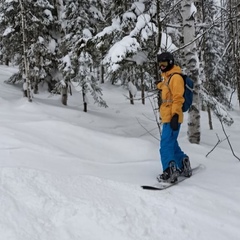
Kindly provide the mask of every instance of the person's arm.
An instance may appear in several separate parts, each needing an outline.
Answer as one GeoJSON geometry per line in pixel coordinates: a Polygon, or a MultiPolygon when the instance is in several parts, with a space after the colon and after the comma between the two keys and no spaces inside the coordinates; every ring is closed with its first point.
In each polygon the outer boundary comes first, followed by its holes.
{"type": "Polygon", "coordinates": [[[182,115],[182,106],[184,102],[184,96],[183,98],[184,90],[184,81],[182,77],[178,74],[174,74],[172,77],[170,82],[169,85],[171,91],[172,97],[172,116],[176,114],[180,115],[181,113],[182,115]]]}

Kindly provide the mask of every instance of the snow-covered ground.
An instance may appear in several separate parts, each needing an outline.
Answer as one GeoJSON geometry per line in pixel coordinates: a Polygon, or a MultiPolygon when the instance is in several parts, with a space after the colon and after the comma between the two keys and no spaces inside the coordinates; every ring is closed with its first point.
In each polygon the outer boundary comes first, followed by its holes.
{"type": "MultiPolygon", "coordinates": [[[[226,140],[224,141],[206,158],[206,154],[211,151],[218,140],[217,135],[221,140],[225,138],[219,122],[214,117],[214,131],[209,131],[207,113],[201,112],[201,145],[191,145],[187,139],[187,115],[179,139],[180,144],[190,157],[193,168],[201,163],[204,169],[189,179],[164,191],[147,191],[140,188],[141,184],[154,184],[156,176],[162,171],[159,159],[158,143],[159,134],[150,102],[146,100],[146,106],[137,101],[133,107],[126,98],[127,91],[119,87],[114,87],[107,83],[103,87],[104,98],[110,107],[105,109],[90,104],[88,113],[84,113],[80,94],[76,92],[69,98],[68,107],[61,105],[59,96],[53,96],[42,90],[41,94],[35,96],[31,104],[23,97],[19,87],[3,83],[16,69],[9,67],[0,66],[0,217],[0,240],[156,240],[187,240],[239,240],[240,214],[240,162],[234,157],[226,140]],[[155,137],[151,136],[146,129],[155,137]]],[[[236,155],[240,158],[239,139],[240,114],[237,101],[235,100],[235,111],[231,113],[235,122],[231,127],[225,127],[236,155]]]]}

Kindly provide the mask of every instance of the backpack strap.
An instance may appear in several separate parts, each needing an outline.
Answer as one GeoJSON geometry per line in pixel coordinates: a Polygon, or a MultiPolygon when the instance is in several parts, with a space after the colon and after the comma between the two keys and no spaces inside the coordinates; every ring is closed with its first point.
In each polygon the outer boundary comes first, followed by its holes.
{"type": "MultiPolygon", "coordinates": [[[[180,73],[175,72],[171,74],[165,84],[168,88],[171,96],[172,96],[172,93],[170,89],[169,84],[171,79],[174,74],[178,74],[179,75],[183,78],[181,73],[180,73]]],[[[163,103],[169,102],[170,103],[174,101],[171,99],[165,99],[167,100],[162,100],[163,103]]]]}
{"type": "Polygon", "coordinates": [[[178,74],[179,75],[183,78],[182,74],[180,73],[175,72],[171,74],[168,79],[168,83],[167,81],[168,85],[169,85],[171,79],[174,74],[178,74]]]}

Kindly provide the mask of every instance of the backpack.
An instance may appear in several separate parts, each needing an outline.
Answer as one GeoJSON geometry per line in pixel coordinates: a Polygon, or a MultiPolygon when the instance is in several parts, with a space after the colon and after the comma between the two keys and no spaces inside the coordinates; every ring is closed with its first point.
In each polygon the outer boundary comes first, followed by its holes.
{"type": "Polygon", "coordinates": [[[168,86],[171,79],[171,78],[174,74],[178,74],[183,78],[184,82],[184,92],[183,96],[185,100],[182,107],[182,111],[184,112],[188,111],[191,105],[192,105],[193,97],[193,92],[194,84],[193,80],[186,75],[179,73],[173,73],[170,77],[168,81],[168,86]]]}

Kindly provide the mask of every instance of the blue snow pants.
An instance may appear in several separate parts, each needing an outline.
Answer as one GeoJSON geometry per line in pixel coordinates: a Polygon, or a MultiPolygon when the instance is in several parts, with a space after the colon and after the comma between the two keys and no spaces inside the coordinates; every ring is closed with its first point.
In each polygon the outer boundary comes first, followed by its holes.
{"type": "Polygon", "coordinates": [[[183,166],[182,161],[184,157],[188,156],[183,152],[179,146],[177,139],[180,131],[181,124],[179,124],[179,128],[177,131],[173,131],[171,127],[170,128],[170,123],[164,123],[163,125],[160,146],[160,154],[163,171],[166,170],[169,166],[169,162],[171,161],[175,161],[177,168],[181,169],[183,166]]]}

